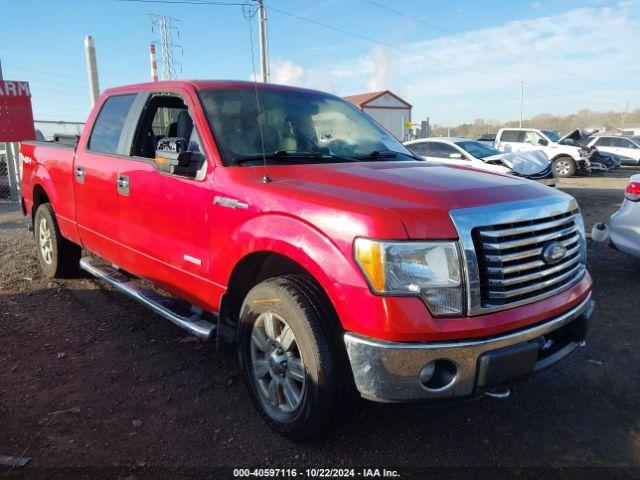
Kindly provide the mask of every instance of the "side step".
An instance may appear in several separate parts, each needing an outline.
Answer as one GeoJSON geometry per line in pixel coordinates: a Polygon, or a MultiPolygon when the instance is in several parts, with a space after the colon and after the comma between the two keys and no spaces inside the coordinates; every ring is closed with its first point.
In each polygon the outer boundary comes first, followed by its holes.
{"type": "Polygon", "coordinates": [[[143,288],[127,275],[113,267],[91,257],[83,257],[80,261],[80,267],[92,275],[109,283],[118,290],[128,295],[161,316],[194,335],[201,338],[209,340],[215,338],[217,326],[209,320],[215,320],[212,314],[207,314],[197,307],[187,305],[183,302],[160,294],[152,290],[143,288]]]}

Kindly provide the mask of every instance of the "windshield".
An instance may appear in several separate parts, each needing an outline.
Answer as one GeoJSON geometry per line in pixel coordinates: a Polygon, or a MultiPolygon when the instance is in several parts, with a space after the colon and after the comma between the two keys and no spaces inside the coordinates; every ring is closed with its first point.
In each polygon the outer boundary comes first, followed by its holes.
{"type": "Polygon", "coordinates": [[[455,144],[463,149],[471,155],[476,158],[483,159],[490,156],[499,155],[501,152],[498,150],[480,142],[476,141],[462,141],[460,142],[455,142],[455,144]]]}
{"type": "Polygon", "coordinates": [[[318,92],[283,90],[260,90],[235,88],[201,91],[201,99],[219,149],[226,164],[262,162],[263,147],[269,163],[296,163],[368,160],[412,160],[410,152],[396,139],[377,125],[372,119],[346,102],[336,97],[318,92]],[[256,99],[259,103],[259,115],[256,99]]]}
{"type": "Polygon", "coordinates": [[[556,132],[547,130],[542,130],[543,133],[553,142],[558,142],[560,139],[561,138],[556,132]]]}

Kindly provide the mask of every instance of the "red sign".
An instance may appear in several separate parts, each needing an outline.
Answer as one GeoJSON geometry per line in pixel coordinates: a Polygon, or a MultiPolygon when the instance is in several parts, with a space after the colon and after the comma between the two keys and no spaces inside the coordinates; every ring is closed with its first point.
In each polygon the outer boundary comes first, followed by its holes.
{"type": "Polygon", "coordinates": [[[25,140],[34,140],[35,136],[34,123],[31,102],[31,96],[28,82],[20,81],[0,81],[0,142],[17,142],[25,140]]]}

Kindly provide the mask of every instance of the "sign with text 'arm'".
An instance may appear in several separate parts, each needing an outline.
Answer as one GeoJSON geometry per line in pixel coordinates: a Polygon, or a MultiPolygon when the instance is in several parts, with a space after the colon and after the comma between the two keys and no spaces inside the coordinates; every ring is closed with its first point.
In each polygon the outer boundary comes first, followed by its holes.
{"type": "Polygon", "coordinates": [[[18,142],[26,140],[35,140],[35,134],[30,91],[28,82],[22,81],[0,81],[0,142],[18,142]]]}

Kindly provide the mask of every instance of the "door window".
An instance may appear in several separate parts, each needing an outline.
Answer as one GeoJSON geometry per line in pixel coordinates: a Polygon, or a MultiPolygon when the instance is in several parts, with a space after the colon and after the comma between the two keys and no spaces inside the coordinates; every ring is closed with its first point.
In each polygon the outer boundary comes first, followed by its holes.
{"type": "Polygon", "coordinates": [[[523,142],[524,132],[516,130],[504,130],[501,135],[500,140],[502,142],[510,142],[521,143],[523,142]]]}
{"type": "Polygon", "coordinates": [[[612,142],[613,147],[622,148],[632,148],[632,145],[630,141],[624,138],[614,138],[613,137],[612,142]]]}
{"type": "Polygon", "coordinates": [[[119,147],[119,145],[125,122],[136,96],[135,94],[129,94],[127,95],[115,95],[107,98],[100,111],[95,121],[88,143],[88,149],[94,152],[113,154],[123,153],[119,147]]]}
{"type": "Polygon", "coordinates": [[[540,140],[543,140],[543,137],[541,135],[534,131],[525,131],[524,143],[528,143],[532,145],[540,145],[540,140]]]}
{"type": "Polygon", "coordinates": [[[188,170],[194,173],[185,175],[200,179],[203,173],[206,160],[200,137],[195,126],[191,115],[185,102],[178,95],[153,95],[147,103],[136,133],[131,152],[133,156],[150,159],[154,159],[156,155],[156,148],[160,140],[164,138],[183,138],[187,146],[187,151],[191,151],[191,159],[189,167],[185,169],[180,169],[180,176],[184,176],[188,170]]]}
{"type": "Polygon", "coordinates": [[[427,145],[429,145],[429,153],[425,154],[427,156],[439,158],[445,158],[449,159],[451,154],[455,153],[459,153],[455,148],[451,146],[441,142],[428,142],[427,145]]]}
{"type": "Polygon", "coordinates": [[[428,155],[427,154],[429,143],[425,142],[420,142],[422,143],[418,143],[407,145],[406,145],[411,151],[417,155],[424,156],[428,155]]]}
{"type": "Polygon", "coordinates": [[[595,146],[600,147],[611,147],[612,143],[611,138],[607,137],[601,137],[596,141],[595,146]]]}

